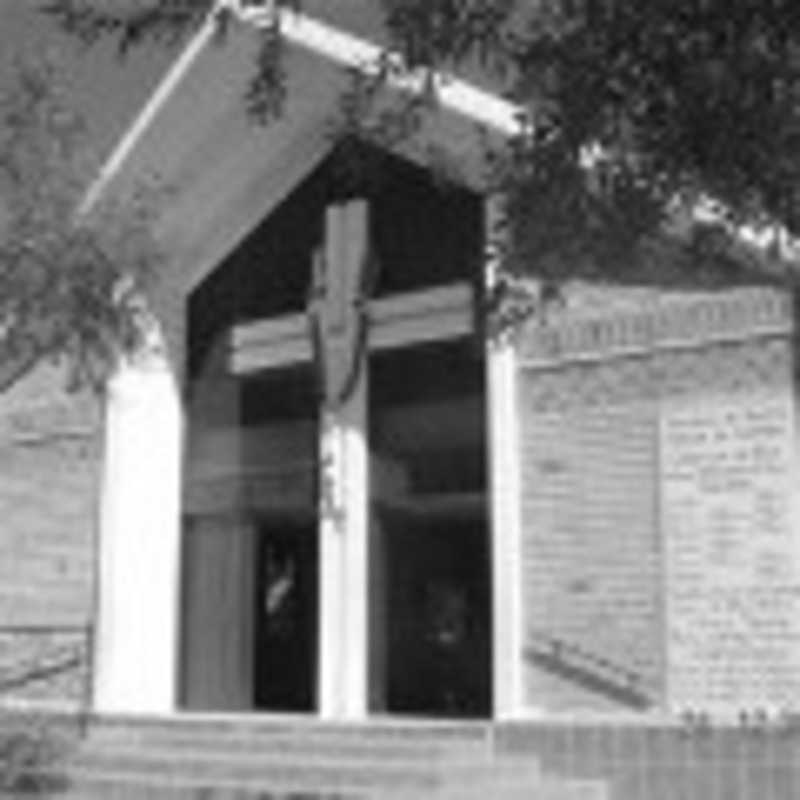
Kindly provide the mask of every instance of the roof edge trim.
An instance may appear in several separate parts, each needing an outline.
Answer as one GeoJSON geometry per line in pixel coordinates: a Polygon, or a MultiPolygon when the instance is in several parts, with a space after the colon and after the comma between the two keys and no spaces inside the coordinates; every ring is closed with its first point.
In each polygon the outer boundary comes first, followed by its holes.
{"type": "MultiPolygon", "coordinates": [[[[378,45],[295,10],[276,9],[273,3],[253,6],[238,0],[217,0],[199,29],[190,40],[119,141],[85,194],[77,212],[79,217],[90,214],[100,199],[201,53],[214,37],[219,13],[229,11],[244,23],[260,28],[278,24],[285,39],[295,45],[343,66],[374,74],[386,60],[387,52],[378,45]]],[[[437,73],[432,78],[436,99],[442,106],[506,136],[516,135],[524,130],[525,113],[523,108],[499,96],[454,76],[437,73]]],[[[406,69],[399,55],[390,53],[389,85],[398,90],[413,94],[429,90],[431,77],[422,71],[406,69]]]]}

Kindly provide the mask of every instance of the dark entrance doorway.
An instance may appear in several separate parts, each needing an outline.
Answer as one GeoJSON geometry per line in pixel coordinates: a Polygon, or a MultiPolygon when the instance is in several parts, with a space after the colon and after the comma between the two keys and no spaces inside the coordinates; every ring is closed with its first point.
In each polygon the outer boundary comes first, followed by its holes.
{"type": "Polygon", "coordinates": [[[255,624],[254,673],[254,705],[256,709],[294,712],[311,711],[316,708],[318,611],[317,605],[318,567],[317,531],[315,521],[269,520],[259,524],[256,549],[254,613],[255,624]]]}
{"type": "Polygon", "coordinates": [[[425,716],[482,717],[491,715],[491,570],[486,475],[484,363],[469,339],[459,339],[393,350],[371,356],[370,430],[373,465],[371,536],[371,706],[373,710],[425,716]]]}
{"type": "Polygon", "coordinates": [[[387,574],[390,620],[387,645],[388,653],[387,707],[389,711],[449,716],[487,716],[490,711],[490,645],[488,559],[485,525],[470,520],[453,518],[441,521],[425,521],[411,517],[398,517],[387,525],[387,574]]]}

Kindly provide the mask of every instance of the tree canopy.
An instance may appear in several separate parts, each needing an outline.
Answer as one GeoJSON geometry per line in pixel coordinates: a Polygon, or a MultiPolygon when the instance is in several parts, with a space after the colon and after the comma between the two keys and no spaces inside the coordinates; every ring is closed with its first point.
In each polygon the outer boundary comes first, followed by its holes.
{"type": "Polygon", "coordinates": [[[54,65],[39,61],[19,61],[6,91],[0,94],[0,392],[6,389],[44,360],[66,364],[71,387],[99,386],[119,354],[136,346],[142,333],[141,306],[136,297],[152,275],[158,256],[151,225],[157,204],[154,195],[144,188],[127,202],[124,211],[109,203],[87,215],[80,212],[81,199],[97,167],[87,148],[84,121],[71,109],[54,65]]]}
{"type": "MultiPolygon", "coordinates": [[[[702,202],[714,206],[714,226],[700,226],[688,242],[692,255],[725,260],[727,252],[718,233],[746,224],[763,231],[800,233],[800,8],[789,0],[650,0],[644,4],[621,0],[374,0],[382,15],[386,47],[401,54],[408,68],[456,71],[466,65],[480,65],[503,93],[527,108],[527,124],[502,152],[490,153],[491,179],[508,195],[516,266],[533,265],[540,274],[558,276],[566,269],[615,270],[659,236],[666,218],[702,202]]],[[[91,0],[50,0],[46,9],[67,29],[89,42],[101,36],[114,36],[122,53],[148,39],[175,41],[214,8],[213,0],[164,0],[112,4],[91,0]]],[[[284,87],[280,61],[280,30],[266,30],[247,93],[251,113],[262,118],[279,109],[284,87]]],[[[274,6],[302,6],[301,0],[276,0],[274,6]]],[[[221,29],[229,22],[220,11],[221,29]]]]}

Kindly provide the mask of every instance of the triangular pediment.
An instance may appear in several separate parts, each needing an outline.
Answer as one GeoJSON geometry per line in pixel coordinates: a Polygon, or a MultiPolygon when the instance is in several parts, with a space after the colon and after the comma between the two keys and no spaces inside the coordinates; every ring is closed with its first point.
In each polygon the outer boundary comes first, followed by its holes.
{"type": "MultiPolygon", "coordinates": [[[[176,279],[187,291],[197,284],[244,236],[275,209],[325,158],[336,144],[342,94],[348,86],[346,70],[324,58],[295,47],[286,48],[287,102],[281,117],[265,125],[248,118],[244,99],[258,42],[257,32],[238,25],[229,31],[224,44],[205,46],[150,120],[103,190],[105,195],[124,195],[142,182],[155,180],[167,196],[158,232],[176,279]]],[[[395,147],[404,158],[427,165],[435,161],[459,182],[478,187],[483,178],[481,133],[476,124],[444,110],[433,112],[420,135],[403,140],[395,147]]]]}

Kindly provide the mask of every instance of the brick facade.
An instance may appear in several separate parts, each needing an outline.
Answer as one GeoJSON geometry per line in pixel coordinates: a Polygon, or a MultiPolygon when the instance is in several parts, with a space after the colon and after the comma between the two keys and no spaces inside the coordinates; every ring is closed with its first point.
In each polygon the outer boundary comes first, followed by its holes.
{"type": "Polygon", "coordinates": [[[800,793],[800,740],[796,723],[790,719],[763,725],[719,725],[712,727],[683,726],[678,722],[655,718],[641,722],[589,722],[576,720],[548,723],[500,724],[494,729],[494,746],[498,755],[519,757],[539,762],[543,772],[557,778],[593,780],[603,786],[600,796],[610,800],[754,800],[794,800],[800,793]]]}
{"type": "Polygon", "coordinates": [[[45,366],[13,388],[3,398],[0,407],[0,688],[0,701],[10,698],[83,703],[85,696],[93,603],[101,438],[97,398],[63,392],[64,378],[59,370],[45,366]],[[36,672],[37,678],[26,684],[17,679],[25,672],[36,672]]]}
{"type": "MultiPolygon", "coordinates": [[[[791,309],[784,296],[768,290],[741,290],[713,295],[685,295],[659,299],[638,294],[634,302],[588,304],[526,332],[519,349],[520,442],[522,546],[523,706],[553,711],[588,709],[599,711],[665,706],[668,673],[659,422],[666,405],[704,395],[739,396],[768,387],[785,387],[792,373],[791,309]]],[[[97,399],[64,394],[61,373],[47,367],[6,395],[0,415],[0,674],[7,678],[12,666],[43,660],[71,649],[82,656],[70,675],[42,679],[37,686],[7,691],[7,696],[78,700],[85,688],[94,599],[95,543],[102,444],[97,399]]],[[[178,335],[171,336],[170,351],[179,351],[178,335]]]]}
{"type": "Polygon", "coordinates": [[[519,349],[518,393],[520,413],[522,572],[524,705],[545,710],[590,709],[599,711],[665,705],[668,675],[664,520],[660,423],[671,404],[719,403],[732,398],[746,405],[753,392],[790,390],[792,377],[791,311],[784,295],[766,290],[740,290],[715,295],[638,296],[634,302],[614,308],[613,303],[571,311],[569,307],[545,325],[534,325],[524,334],[519,349]]]}
{"type": "MultiPolygon", "coordinates": [[[[552,646],[574,647],[623,671],[631,672],[646,694],[660,696],[663,671],[661,660],[661,612],[658,588],[660,560],[656,528],[655,411],[652,396],[631,397],[605,403],[593,395],[572,395],[573,378],[588,387],[597,368],[591,366],[585,375],[562,374],[553,382],[554,396],[562,405],[523,419],[522,446],[522,567],[524,579],[526,704],[555,710],[570,708],[612,709],[616,703],[575,675],[565,678],[557,670],[541,668],[552,646]]],[[[625,384],[626,364],[622,369],[606,370],[617,386],[632,394],[632,384],[625,384]]],[[[535,384],[520,386],[523,405],[530,408],[535,384]]],[[[592,667],[587,663],[586,680],[591,681],[592,667]]],[[[627,684],[627,677],[621,673],[618,679],[627,684]]]]}

